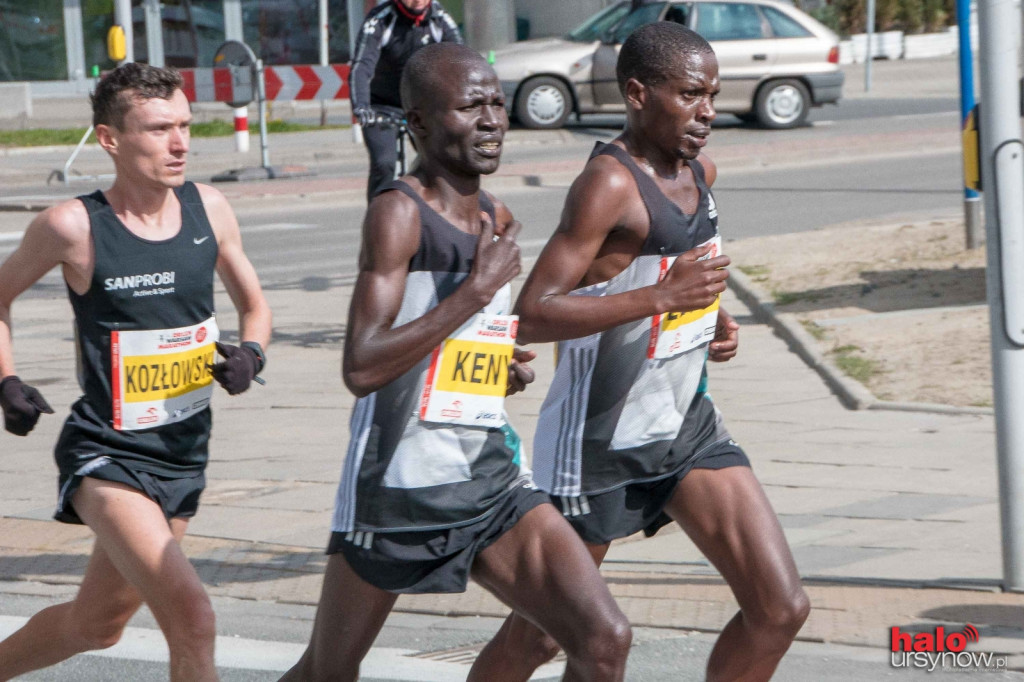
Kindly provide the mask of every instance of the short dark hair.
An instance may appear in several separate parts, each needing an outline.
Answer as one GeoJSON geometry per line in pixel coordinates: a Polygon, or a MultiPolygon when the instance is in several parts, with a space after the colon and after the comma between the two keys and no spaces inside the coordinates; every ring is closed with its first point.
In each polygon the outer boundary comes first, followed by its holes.
{"type": "Polygon", "coordinates": [[[475,62],[487,63],[480,54],[465,45],[449,42],[442,42],[429,45],[417,50],[406,63],[401,76],[400,91],[402,106],[406,111],[414,109],[419,105],[425,95],[433,92],[441,82],[450,79],[450,66],[454,64],[469,64],[475,62]]]}
{"type": "Polygon", "coordinates": [[[170,99],[175,91],[182,88],[183,81],[181,75],[177,71],[138,63],[130,62],[116,68],[101,79],[90,99],[93,111],[93,125],[109,125],[119,129],[123,126],[125,117],[135,100],[139,99],[143,100],[156,98],[170,99]]]}
{"type": "Polygon", "coordinates": [[[692,55],[715,54],[710,44],[699,34],[675,22],[658,21],[640,27],[631,33],[623,45],[618,58],[616,72],[619,88],[624,96],[626,83],[631,77],[645,85],[655,85],[664,81],[671,75],[678,72],[682,58],[692,55]]]}

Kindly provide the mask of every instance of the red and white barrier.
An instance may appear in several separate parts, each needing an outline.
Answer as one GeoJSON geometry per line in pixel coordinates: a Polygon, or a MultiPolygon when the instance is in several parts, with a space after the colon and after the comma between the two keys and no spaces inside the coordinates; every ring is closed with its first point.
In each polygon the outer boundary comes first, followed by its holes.
{"type": "MultiPolygon", "coordinates": [[[[297,66],[264,66],[267,100],[272,101],[348,99],[349,95],[348,78],[350,69],[348,65],[336,65],[322,66],[301,65],[297,66]]],[[[218,67],[214,68],[180,69],[183,79],[183,90],[189,102],[236,102],[253,101],[256,84],[251,70],[243,68],[218,67]]]]}

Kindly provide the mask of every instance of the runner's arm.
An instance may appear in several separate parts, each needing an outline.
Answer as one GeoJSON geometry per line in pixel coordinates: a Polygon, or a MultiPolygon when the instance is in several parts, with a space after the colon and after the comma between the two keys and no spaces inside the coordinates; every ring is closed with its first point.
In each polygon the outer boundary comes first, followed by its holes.
{"type": "Polygon", "coordinates": [[[256,272],[243,249],[240,231],[237,219],[227,200],[219,190],[206,185],[197,185],[206,211],[218,243],[217,273],[224,285],[239,315],[239,340],[255,342],[265,349],[270,342],[272,327],[272,315],[261,288],[256,272]]]}
{"type": "Polygon", "coordinates": [[[488,303],[498,288],[515,276],[499,266],[506,265],[512,252],[518,267],[518,249],[514,241],[518,226],[496,241],[492,241],[488,232],[483,233],[477,250],[473,270],[457,289],[424,315],[397,327],[392,327],[402,306],[410,261],[420,246],[419,210],[412,200],[398,192],[387,192],[374,199],[367,212],[363,227],[363,239],[358,276],[352,296],[346,330],[342,373],[345,384],[357,396],[365,396],[395,380],[416,365],[446,338],[488,303]]]}
{"type": "MultiPolygon", "coordinates": [[[[598,157],[590,161],[570,189],[558,228],[545,247],[527,280],[516,304],[516,310],[520,316],[519,339],[524,344],[555,341],[586,336],[630,322],[673,310],[694,310],[710,305],[714,298],[706,301],[705,273],[728,264],[728,259],[713,259],[695,263],[695,258],[706,253],[708,249],[695,249],[679,257],[684,262],[671,269],[671,288],[664,282],[609,296],[568,296],[569,292],[578,287],[598,255],[608,236],[626,222],[628,207],[638,202],[634,181],[627,170],[610,158],[598,157]]],[[[713,275],[712,280],[723,276],[713,275]]]]}
{"type": "Polygon", "coordinates": [[[62,263],[87,260],[88,256],[82,252],[90,245],[88,241],[88,216],[80,201],[72,200],[48,209],[36,217],[27,228],[19,246],[0,266],[0,379],[16,374],[12,345],[12,306],[15,299],[52,269],[62,263]]]}

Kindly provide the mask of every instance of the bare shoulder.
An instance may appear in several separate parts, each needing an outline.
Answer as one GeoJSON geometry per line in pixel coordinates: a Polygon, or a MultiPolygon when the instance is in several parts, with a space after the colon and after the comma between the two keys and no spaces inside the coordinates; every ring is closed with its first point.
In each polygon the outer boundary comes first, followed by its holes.
{"type": "Polygon", "coordinates": [[[399,191],[389,191],[377,195],[370,203],[364,220],[363,231],[363,243],[361,260],[368,269],[373,269],[382,265],[392,267],[401,262],[407,262],[418,250],[420,242],[420,216],[418,204],[410,197],[399,191]]]}
{"type": "Polygon", "coordinates": [[[494,207],[495,215],[498,225],[505,225],[515,219],[510,209],[499,199],[492,194],[483,190],[480,191],[488,197],[494,207]]]}
{"type": "Polygon", "coordinates": [[[77,199],[71,199],[60,203],[44,211],[34,219],[29,227],[29,232],[48,241],[56,241],[70,247],[89,243],[91,226],[87,209],[83,203],[77,199]]]}
{"type": "Polygon", "coordinates": [[[711,158],[702,152],[698,157],[697,161],[700,163],[704,170],[705,180],[707,186],[711,188],[717,176],[717,168],[711,158]]]}
{"type": "Polygon", "coordinates": [[[204,206],[207,211],[213,211],[219,213],[222,211],[232,211],[230,204],[225,196],[219,189],[207,184],[195,183],[196,187],[204,206]]]}
{"type": "Polygon", "coordinates": [[[574,183],[574,188],[578,185],[581,190],[585,189],[593,193],[614,192],[617,198],[621,198],[623,194],[635,187],[635,182],[629,170],[617,159],[609,155],[602,154],[589,160],[581,174],[574,183]]]}

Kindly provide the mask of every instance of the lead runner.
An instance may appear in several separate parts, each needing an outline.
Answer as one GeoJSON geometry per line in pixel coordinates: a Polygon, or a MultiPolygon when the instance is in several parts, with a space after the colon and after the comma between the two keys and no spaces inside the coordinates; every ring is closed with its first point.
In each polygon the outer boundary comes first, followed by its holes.
{"type": "Polygon", "coordinates": [[[54,267],[60,266],[74,312],[82,396],[72,407],[54,452],[60,474],[57,520],[89,525],[97,541],[75,600],[42,610],[0,644],[0,681],[57,663],[75,654],[112,646],[143,601],[149,606],[169,644],[171,681],[200,682],[218,679],[214,663],[215,620],[210,602],[198,576],[179,546],[204,487],[211,419],[209,404],[215,379],[232,395],[245,391],[264,365],[263,348],[270,338],[271,314],[252,266],[243,251],[238,223],[224,196],[214,188],[184,181],[191,115],[177,72],[131,63],[114,70],[100,81],[92,100],[96,138],[115,163],[116,175],[112,188],[62,203],[40,214],[29,226],[18,249],[0,266],[0,398],[6,430],[20,437],[29,434],[42,413],[53,413],[43,396],[16,376],[12,347],[11,310],[13,300],[54,267]],[[213,275],[216,270],[238,311],[241,345],[221,344],[214,310],[213,275]]]}

